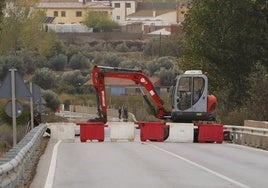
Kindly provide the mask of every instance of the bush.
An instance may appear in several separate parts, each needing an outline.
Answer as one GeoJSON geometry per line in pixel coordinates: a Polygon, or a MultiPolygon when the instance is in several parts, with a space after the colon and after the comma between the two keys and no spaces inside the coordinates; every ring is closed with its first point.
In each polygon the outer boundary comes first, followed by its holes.
{"type": "Polygon", "coordinates": [[[75,71],[64,72],[61,77],[63,82],[69,85],[71,85],[75,87],[79,87],[83,85],[88,78],[89,80],[89,78],[82,76],[81,71],[79,70],[73,70],[75,71]]]}
{"type": "Polygon", "coordinates": [[[89,66],[89,62],[87,58],[83,55],[80,53],[76,54],[74,54],[71,58],[69,64],[70,62],[70,68],[75,69],[81,69],[88,68],[89,66]]]}
{"type": "Polygon", "coordinates": [[[62,54],[57,55],[55,56],[50,59],[49,60],[49,64],[51,69],[55,71],[60,71],[64,70],[65,66],[67,63],[67,56],[62,54]]]}
{"type": "Polygon", "coordinates": [[[42,92],[44,100],[46,101],[46,106],[54,112],[59,108],[59,106],[61,103],[57,94],[51,90],[46,90],[42,92]]]}
{"type": "Polygon", "coordinates": [[[139,70],[143,70],[145,67],[144,63],[142,62],[140,62],[136,60],[126,60],[121,62],[120,61],[119,67],[129,69],[139,70]]]}
{"type": "Polygon", "coordinates": [[[146,67],[149,72],[150,75],[149,76],[157,75],[157,71],[158,73],[162,67],[162,69],[172,70],[174,68],[174,64],[172,60],[170,58],[166,57],[162,57],[158,58],[146,64],[146,67]]]}
{"type": "Polygon", "coordinates": [[[126,43],[120,43],[122,44],[118,44],[115,49],[117,50],[115,51],[124,52],[128,52],[129,50],[128,45],[127,47],[126,43]]]}
{"type": "Polygon", "coordinates": [[[1,69],[0,76],[1,80],[5,79],[4,78],[8,73],[10,68],[16,68],[19,74],[22,76],[26,73],[26,70],[24,64],[23,58],[19,56],[9,56],[3,57],[3,55],[0,59],[0,71],[1,69]]]}
{"type": "Polygon", "coordinates": [[[40,87],[44,89],[52,89],[55,85],[57,80],[56,75],[54,72],[47,68],[42,68],[37,70],[32,78],[32,82],[39,86],[40,87]]]}
{"type": "Polygon", "coordinates": [[[267,106],[268,102],[268,88],[267,90],[268,82],[268,71],[266,67],[260,63],[257,63],[253,69],[252,69],[251,73],[248,78],[249,82],[250,88],[248,91],[249,97],[245,104],[248,110],[249,118],[251,119],[263,121],[267,121],[268,119],[268,110],[267,106]]]}
{"type": "Polygon", "coordinates": [[[98,54],[94,59],[94,64],[99,65],[107,66],[118,67],[121,61],[122,61],[121,58],[114,54],[108,53],[105,54],[101,53],[103,54],[98,54]]]}

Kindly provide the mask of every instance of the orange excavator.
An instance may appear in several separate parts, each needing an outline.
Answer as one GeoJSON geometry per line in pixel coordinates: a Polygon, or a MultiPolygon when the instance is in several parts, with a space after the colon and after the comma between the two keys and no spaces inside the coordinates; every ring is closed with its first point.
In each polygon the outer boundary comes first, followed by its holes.
{"type": "Polygon", "coordinates": [[[187,71],[183,74],[177,76],[175,85],[173,86],[172,93],[172,111],[167,111],[164,107],[163,103],[153,85],[147,76],[140,70],[123,69],[114,67],[100,66],[94,66],[92,73],[92,78],[93,84],[97,94],[97,107],[99,116],[98,121],[107,122],[107,108],[106,101],[105,78],[118,78],[132,80],[136,84],[142,87],[147,91],[148,95],[142,90],[141,90],[144,98],[146,102],[150,107],[156,118],[170,120],[174,122],[182,122],[205,121],[214,121],[216,118],[216,106],[217,100],[215,96],[208,93],[208,77],[199,70],[193,70],[187,71]],[[154,106],[149,99],[148,94],[155,103],[154,106]]]}

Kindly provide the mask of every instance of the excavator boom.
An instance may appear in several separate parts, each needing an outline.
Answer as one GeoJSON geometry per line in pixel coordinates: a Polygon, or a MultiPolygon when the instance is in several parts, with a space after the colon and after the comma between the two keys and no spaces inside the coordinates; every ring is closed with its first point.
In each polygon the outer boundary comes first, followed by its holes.
{"type": "Polygon", "coordinates": [[[142,86],[147,90],[150,96],[154,101],[157,107],[156,111],[153,105],[152,105],[147,97],[147,95],[143,94],[145,100],[150,107],[156,117],[160,119],[164,119],[169,113],[164,109],[162,100],[161,100],[154,87],[150,80],[145,75],[141,70],[137,70],[123,69],[113,67],[99,66],[94,66],[92,73],[92,78],[93,84],[96,90],[97,96],[97,102],[98,114],[101,121],[107,122],[107,112],[106,97],[105,82],[105,78],[119,78],[132,80],[135,84],[142,86]]]}

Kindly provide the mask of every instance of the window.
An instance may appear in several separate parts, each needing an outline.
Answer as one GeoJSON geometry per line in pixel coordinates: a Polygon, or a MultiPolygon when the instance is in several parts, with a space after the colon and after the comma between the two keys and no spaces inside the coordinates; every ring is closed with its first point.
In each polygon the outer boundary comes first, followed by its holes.
{"type": "Polygon", "coordinates": [[[53,15],[54,13],[54,17],[58,17],[58,11],[54,11],[53,15]]]}
{"type": "Polygon", "coordinates": [[[116,20],[120,20],[120,16],[116,16],[116,20]]]}
{"type": "Polygon", "coordinates": [[[81,11],[77,11],[76,13],[76,17],[82,17],[82,12],[81,11]]]}
{"type": "Polygon", "coordinates": [[[65,17],[66,16],[66,12],[65,11],[61,11],[61,17],[65,17]]]}
{"type": "Polygon", "coordinates": [[[184,110],[188,109],[192,106],[197,103],[203,94],[205,85],[205,81],[204,78],[200,77],[193,77],[195,78],[189,77],[182,77],[179,81],[179,83],[177,93],[177,106],[180,110],[184,110]]]}
{"type": "Polygon", "coordinates": [[[125,4],[126,8],[131,8],[131,3],[127,3],[125,4]]]}
{"type": "Polygon", "coordinates": [[[191,77],[184,77],[179,80],[179,86],[177,92],[177,99],[178,105],[177,107],[181,110],[185,110],[191,107],[191,89],[192,81],[191,77]]]}
{"type": "Polygon", "coordinates": [[[116,3],[114,4],[115,8],[120,8],[120,3],[116,3]]]}

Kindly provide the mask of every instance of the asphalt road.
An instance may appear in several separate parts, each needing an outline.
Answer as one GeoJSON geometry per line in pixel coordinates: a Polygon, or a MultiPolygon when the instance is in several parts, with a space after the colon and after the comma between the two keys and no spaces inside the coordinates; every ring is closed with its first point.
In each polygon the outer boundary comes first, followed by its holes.
{"type": "Polygon", "coordinates": [[[50,141],[45,153],[41,158],[34,181],[31,185],[31,188],[43,187],[48,188],[71,188],[75,187],[80,188],[163,188],[220,188],[247,187],[264,188],[268,187],[267,173],[268,171],[268,152],[252,148],[228,144],[171,143],[163,142],[141,142],[137,139],[133,142],[124,141],[110,142],[109,140],[102,142],[87,142],[82,144],[78,138],[73,142],[52,142],[50,141]]]}

